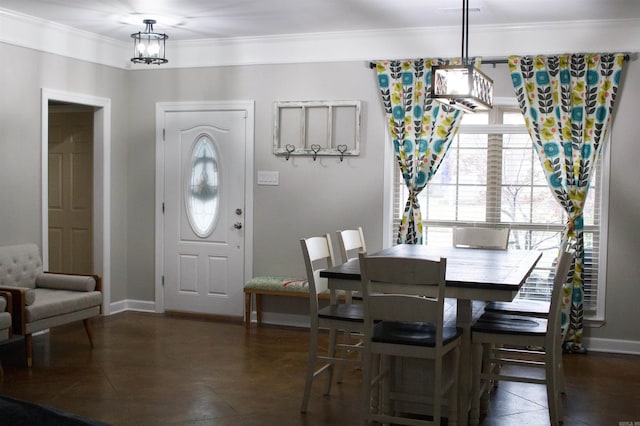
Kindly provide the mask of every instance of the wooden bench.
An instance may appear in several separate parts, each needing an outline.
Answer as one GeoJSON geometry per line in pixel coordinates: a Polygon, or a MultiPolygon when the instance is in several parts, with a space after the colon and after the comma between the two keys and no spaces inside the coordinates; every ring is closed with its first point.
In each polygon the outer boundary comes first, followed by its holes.
{"type": "MultiPolygon", "coordinates": [[[[252,294],[255,299],[256,319],[259,326],[262,322],[262,295],[277,296],[298,297],[309,298],[309,290],[307,280],[291,278],[268,276],[257,276],[246,282],[244,287],[245,305],[245,327],[250,328],[251,323],[252,301],[252,294]]],[[[318,298],[330,300],[330,293],[327,291],[320,294],[318,298]]],[[[339,297],[343,298],[344,294],[339,297]]]]}

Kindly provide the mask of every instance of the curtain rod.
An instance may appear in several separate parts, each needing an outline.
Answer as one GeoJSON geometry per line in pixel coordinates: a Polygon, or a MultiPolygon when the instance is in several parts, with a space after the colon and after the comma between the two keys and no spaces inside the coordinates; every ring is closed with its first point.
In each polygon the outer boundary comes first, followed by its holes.
{"type": "MultiPolygon", "coordinates": [[[[506,64],[508,63],[508,59],[504,58],[494,58],[496,59],[491,59],[481,60],[481,64],[487,64],[491,65],[502,64],[506,64]]],[[[630,59],[630,55],[625,53],[623,57],[624,61],[629,61],[630,59]]],[[[372,60],[369,64],[369,65],[371,69],[375,68],[376,64],[372,60]]]]}

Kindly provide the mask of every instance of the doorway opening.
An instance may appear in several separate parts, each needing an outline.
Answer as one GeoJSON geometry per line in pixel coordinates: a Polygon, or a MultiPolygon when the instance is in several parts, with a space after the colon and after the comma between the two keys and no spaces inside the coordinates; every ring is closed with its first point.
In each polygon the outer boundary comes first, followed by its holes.
{"type": "Polygon", "coordinates": [[[49,202],[50,190],[55,192],[58,188],[49,181],[56,178],[56,171],[49,172],[50,147],[49,128],[50,113],[60,108],[90,112],[92,148],[91,153],[92,175],[90,193],[90,199],[86,200],[91,212],[91,222],[89,232],[91,236],[90,244],[92,253],[91,258],[82,260],[86,266],[88,260],[94,272],[102,276],[103,294],[103,314],[110,315],[110,173],[110,152],[111,104],[109,99],[47,89],[43,89],[41,103],[42,189],[42,257],[44,270],[50,270],[50,261],[59,262],[49,254],[50,240],[50,229],[49,202]]]}

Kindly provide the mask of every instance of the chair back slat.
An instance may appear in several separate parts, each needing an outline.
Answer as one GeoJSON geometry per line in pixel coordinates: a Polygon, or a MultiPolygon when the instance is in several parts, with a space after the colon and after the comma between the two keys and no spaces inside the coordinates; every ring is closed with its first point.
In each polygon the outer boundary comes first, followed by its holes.
{"type": "Polygon", "coordinates": [[[360,266],[362,281],[363,302],[365,306],[365,328],[372,326],[376,320],[432,323],[441,329],[439,333],[441,337],[444,308],[444,297],[446,266],[446,259],[442,258],[438,261],[425,259],[376,256],[368,256],[364,253],[360,253],[360,266]]]}
{"type": "Polygon", "coordinates": [[[321,293],[327,290],[328,286],[327,279],[319,276],[321,270],[332,267],[335,263],[333,250],[331,240],[329,234],[321,237],[313,237],[300,240],[302,250],[303,254],[309,287],[310,294],[315,294],[316,297],[310,299],[316,299],[315,305],[312,301],[317,313],[317,294],[321,293]]]}
{"type": "Polygon", "coordinates": [[[338,240],[342,261],[345,262],[358,257],[358,253],[362,251],[366,253],[366,248],[363,231],[361,227],[356,228],[358,229],[342,230],[337,231],[338,240]]]}
{"type": "Polygon", "coordinates": [[[453,246],[458,247],[464,247],[485,249],[506,250],[508,246],[510,228],[506,227],[495,228],[481,227],[454,227],[453,232],[453,246]]]}

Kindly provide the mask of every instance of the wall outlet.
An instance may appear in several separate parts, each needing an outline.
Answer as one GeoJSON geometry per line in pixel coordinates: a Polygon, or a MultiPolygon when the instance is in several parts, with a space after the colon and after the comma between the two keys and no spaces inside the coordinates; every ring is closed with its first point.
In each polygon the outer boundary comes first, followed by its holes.
{"type": "Polygon", "coordinates": [[[257,171],[257,184],[260,185],[275,185],[275,186],[279,185],[279,171],[257,171]]]}

